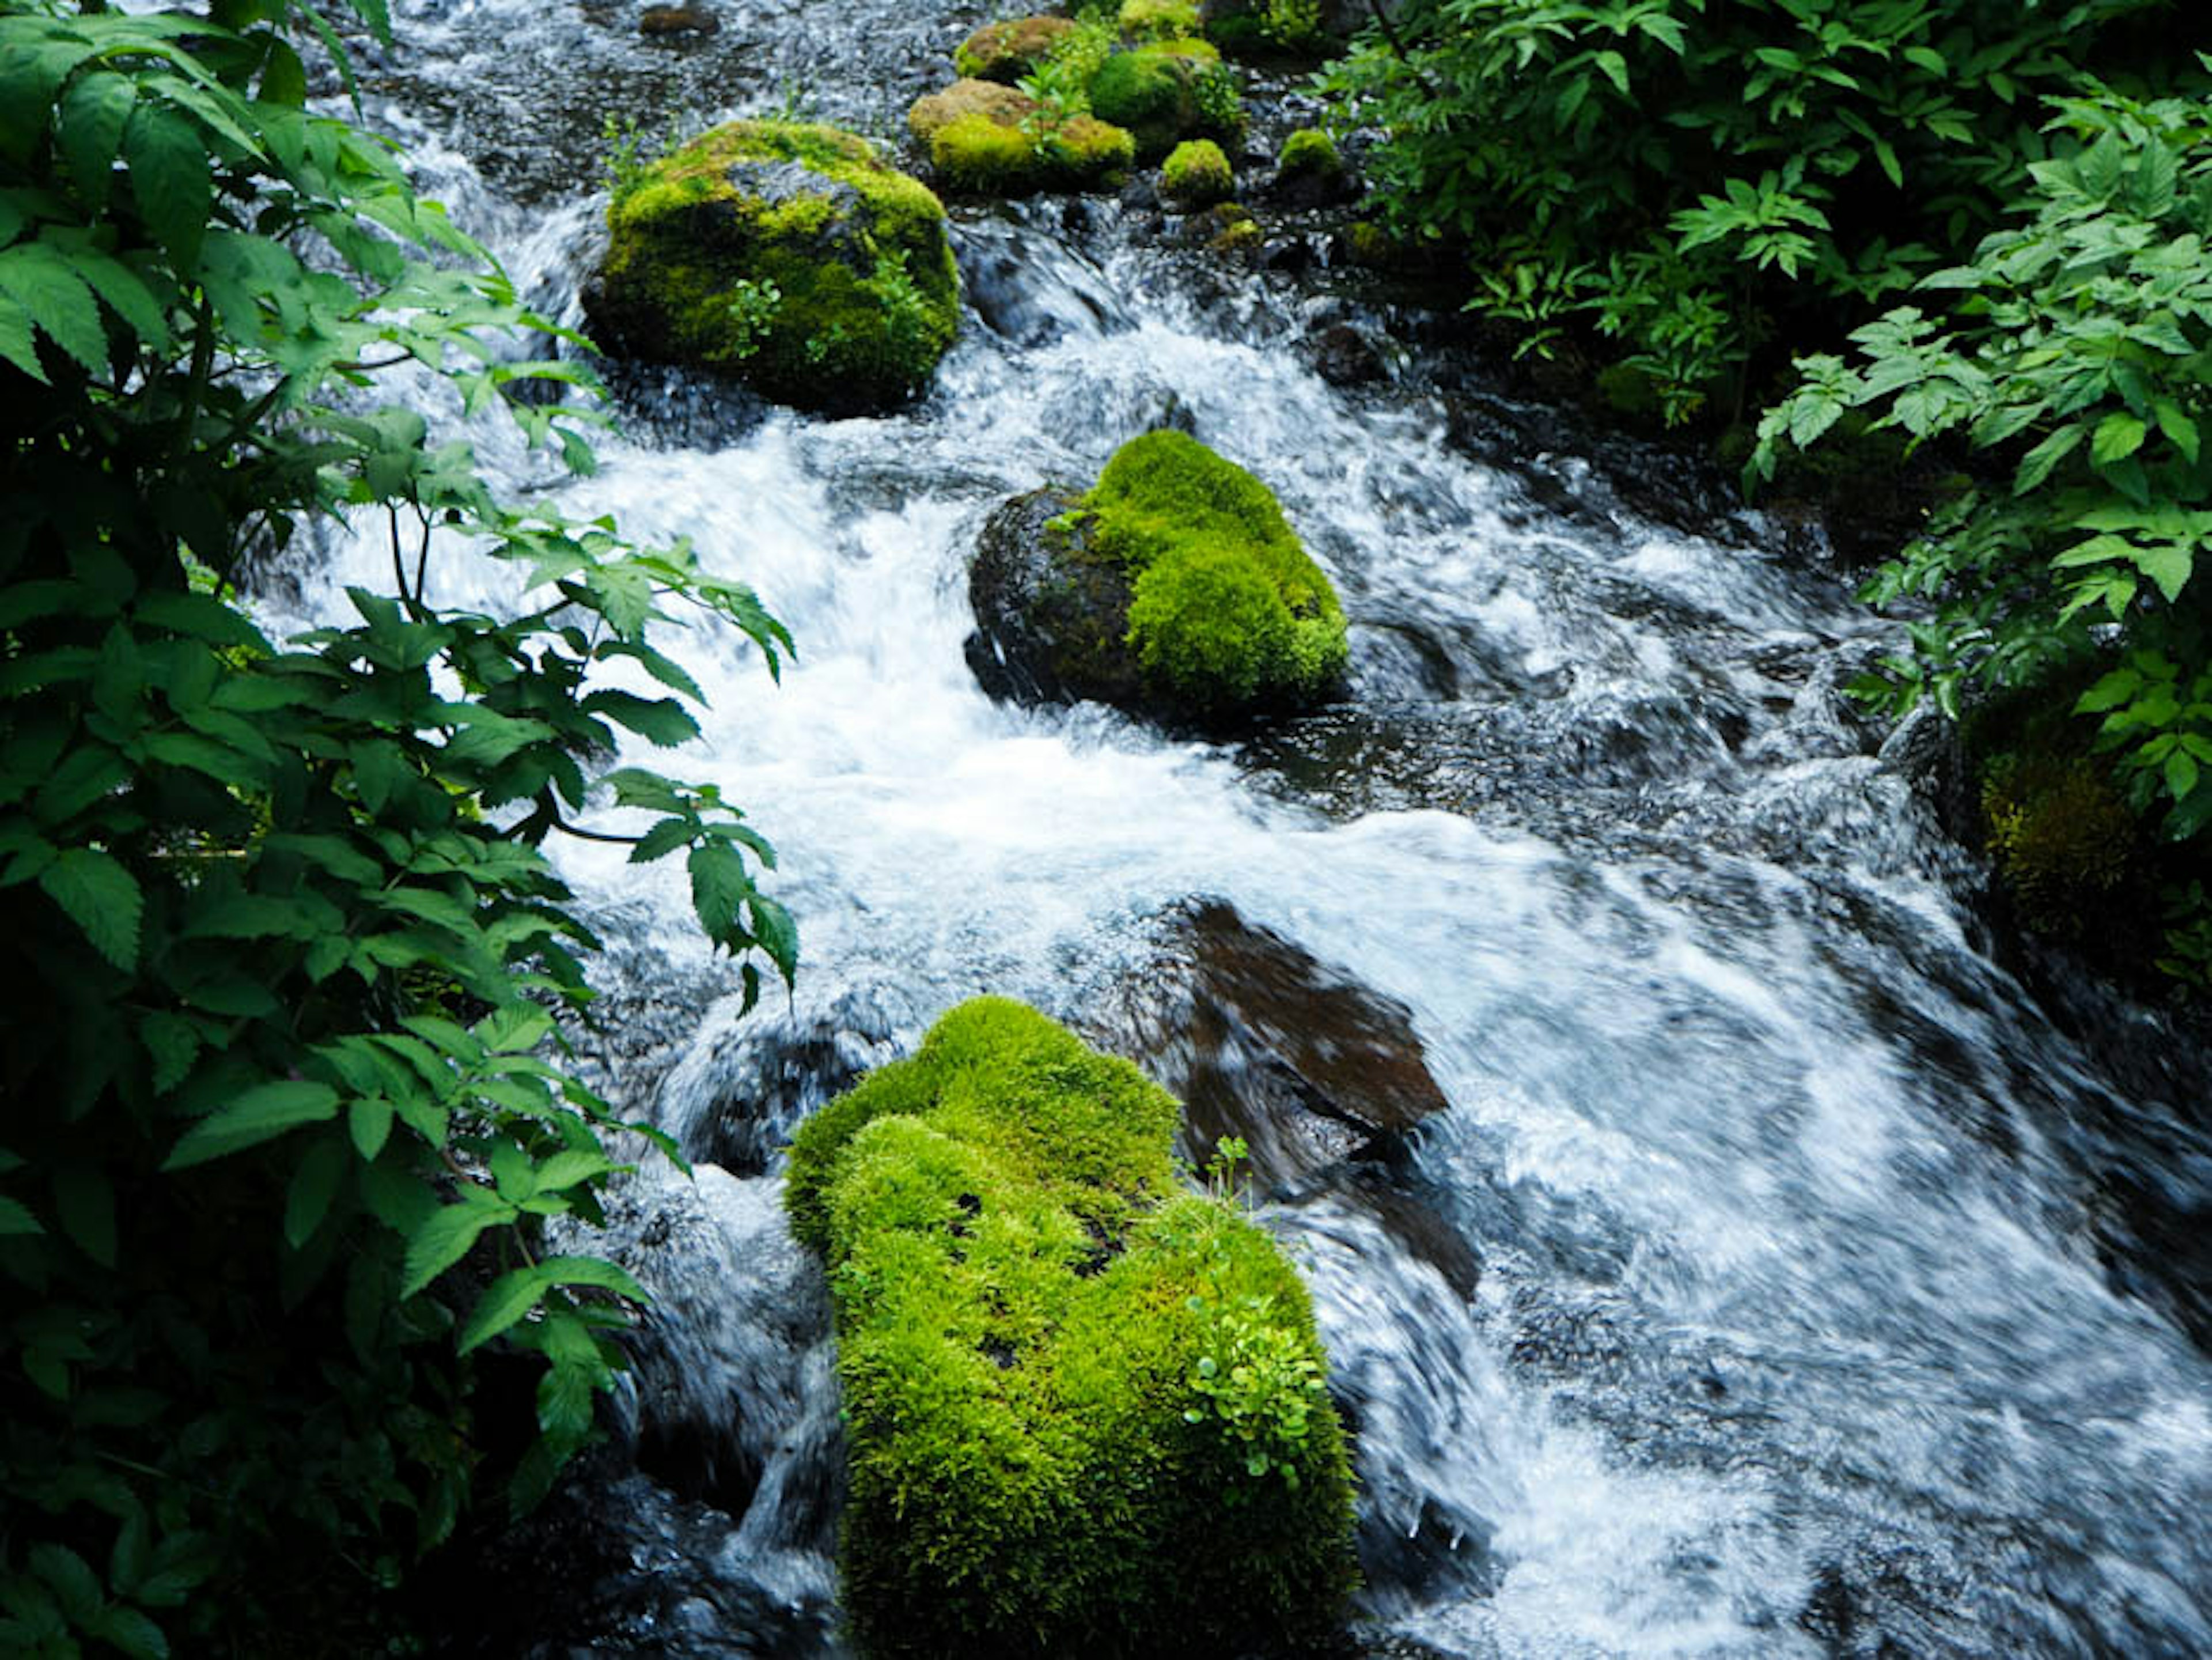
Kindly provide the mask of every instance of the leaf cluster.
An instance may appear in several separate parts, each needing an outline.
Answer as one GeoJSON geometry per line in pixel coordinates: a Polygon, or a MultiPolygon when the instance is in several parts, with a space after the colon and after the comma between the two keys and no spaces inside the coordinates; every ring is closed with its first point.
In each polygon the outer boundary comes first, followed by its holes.
{"type": "Polygon", "coordinates": [[[1742,380],[1758,351],[1784,331],[1847,323],[1964,252],[2001,215],[2051,147],[2037,124],[2040,100],[2100,75],[2154,77],[2185,70],[2164,47],[2176,10],[2164,0],[2072,0],[2025,7],[2002,0],[1436,0],[1410,7],[1389,35],[1369,40],[1325,77],[1352,119],[1384,131],[1369,169],[1401,234],[1449,241],[1470,254],[1476,308],[1520,324],[1526,350],[1549,350],[1569,331],[1593,329],[1650,382],[1670,423],[1689,419],[1742,380]]]}

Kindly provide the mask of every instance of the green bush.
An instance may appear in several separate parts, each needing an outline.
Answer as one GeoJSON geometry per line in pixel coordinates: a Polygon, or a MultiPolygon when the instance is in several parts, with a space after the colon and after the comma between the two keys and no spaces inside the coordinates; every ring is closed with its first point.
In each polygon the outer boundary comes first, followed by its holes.
{"type": "Polygon", "coordinates": [[[1367,167],[1401,233],[1453,240],[1468,252],[1475,307],[1521,325],[1528,346],[1540,350],[1571,325],[1593,327],[1651,378],[1671,419],[1689,419],[1717,394],[1740,396],[1753,355],[1793,334],[1837,335],[1917,280],[1960,257],[2005,212],[2047,149],[2036,117],[2041,99],[2102,76],[2204,79],[2172,45],[2184,27],[2171,0],[2075,0],[2024,7],[2011,0],[1735,0],[1582,3],[1577,0],[1455,0],[1407,9],[1391,37],[1372,39],[1330,73],[1347,119],[1385,131],[1367,167]]]}
{"type": "Polygon", "coordinates": [[[1185,140],[1170,152],[1162,167],[1160,188],[1163,197],[1187,209],[1203,209],[1226,199],[1234,194],[1235,181],[1230,163],[1219,146],[1212,140],[1185,140]]]}
{"type": "Polygon", "coordinates": [[[1263,705],[1307,702],[1322,695],[1341,672],[1347,655],[1344,617],[1333,588],[1287,524],[1272,492],[1252,475],[1181,433],[1164,430],[1145,435],[1121,447],[1085,498],[1090,546],[1133,575],[1128,640],[1147,674],[1182,703],[1203,712],[1224,714],[1263,705]]]}
{"type": "Polygon", "coordinates": [[[593,320],[629,350],[653,358],[703,365],[734,375],[770,398],[805,408],[863,410],[895,404],[919,390],[956,334],[959,283],[939,202],[923,185],[884,163],[865,140],[823,125],[741,120],[714,129],[650,166],[608,208],[611,243],[590,300],[593,320]],[[820,182],[818,188],[791,186],[792,163],[820,182]]]}
{"type": "Polygon", "coordinates": [[[638,1286],[611,1262],[544,1250],[546,1218],[599,1219],[599,1194],[617,1170],[608,1108],[569,1072],[556,1024],[581,1018],[591,937],[538,844],[556,832],[628,842],[636,860],[684,854],[699,918],[718,946],[791,973],[793,921],[752,880],[770,850],[718,793],[631,768],[598,776],[623,730],[664,745],[696,734],[696,684],[659,649],[665,611],[696,607],[742,629],[774,667],[790,642],[742,584],[706,571],[686,544],[655,549],[494,493],[465,437],[434,437],[416,406],[427,398],[512,416],[526,438],[587,467],[592,410],[546,393],[596,386],[578,363],[514,356],[513,341],[574,337],[525,308],[487,253],[415,194],[387,141],[313,111],[299,42],[322,20],[281,3],[131,13],[3,3],[0,27],[0,982],[8,987],[0,1191],[0,1652],[353,1655],[381,1650],[380,1597],[487,1492],[526,1506],[588,1438],[638,1286]],[[243,569],[341,521],[384,533],[390,578],[348,590],[356,620],[271,641],[237,600],[243,569]],[[435,604],[457,558],[506,561],[517,603],[499,617],[435,604]],[[651,817],[638,836],[579,820],[608,797],[651,817]],[[441,391],[380,384],[399,364],[442,375],[441,391]],[[665,687],[661,697],[605,685],[616,665],[665,687]],[[479,1380],[495,1364],[514,1395],[514,1423],[479,1380]]]}
{"type": "Polygon", "coordinates": [[[845,1608],[865,1648],[877,1654],[1040,1653],[1219,1655],[1244,1643],[1310,1639],[1330,1629],[1350,1583],[1351,1488],[1342,1433],[1325,1394],[1325,1361],[1298,1278],[1267,1236],[1224,1201],[1178,1192],[1170,1153],[1177,1104],[1127,1062],[1098,1055],[1033,1009],[981,998],[945,1015],[911,1059],[884,1067],[801,1127],[792,1149],[786,1196],[795,1234],[824,1255],[836,1311],[851,1481],[842,1551],[845,1608]]]}
{"type": "Polygon", "coordinates": [[[1929,696],[1954,715],[1969,691],[2091,679],[2076,702],[2138,812],[2201,860],[2212,843],[2212,646],[2197,555],[2212,546],[2212,465],[2199,426],[2212,404],[2212,274],[2201,252],[2212,231],[2212,100],[2140,102],[2106,94],[2056,104],[2060,153],[2032,168],[2031,216],[1985,239],[1969,262],[1928,278],[1923,291],[1957,297],[1948,317],[1902,306],[1855,333],[1860,362],[1820,354],[1800,361],[1801,386],[1763,420],[1753,471],[1768,475],[1788,449],[1817,446],[1861,411],[1913,442],[1960,441],[1990,463],[1867,587],[1875,603],[1935,601],[1935,614],[1909,625],[1910,653],[1890,658],[1857,690],[1894,711],[1929,696]]]}

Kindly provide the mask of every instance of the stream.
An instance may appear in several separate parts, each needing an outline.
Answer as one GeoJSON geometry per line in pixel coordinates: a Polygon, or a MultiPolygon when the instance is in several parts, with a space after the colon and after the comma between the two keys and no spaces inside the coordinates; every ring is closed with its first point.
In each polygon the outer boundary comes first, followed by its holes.
{"type": "MultiPolygon", "coordinates": [[[[802,927],[799,984],[739,1018],[734,973],[697,939],[678,860],[641,866],[581,842],[552,850],[609,945],[600,1084],[684,1143],[696,1180],[650,1164],[614,1196],[607,1249],[654,1290],[620,1432],[508,1559],[510,1609],[454,1616],[453,1653],[716,1657],[842,1653],[833,1591],[839,1439],[824,1292],[781,1221],[777,1149],[799,1117],[973,994],[1023,997],[1097,1040],[1196,1075],[1159,1023],[1207,983],[1230,1049],[1262,982],[1387,1043],[1437,1093],[1419,1122],[1278,1148],[1255,1174],[1261,1217],[1305,1268],[1357,1447],[1364,1590],[1353,1630],[1362,1652],[1455,1657],[2189,1656],[2212,1653],[2212,1363],[2203,1346],[2202,1218],[2212,1202],[2203,1073],[2154,1011],[2112,1000],[2085,1023],[2045,1014],[1973,917],[1978,872],[1915,787],[1937,735],[1869,725],[1839,689],[1887,640],[1802,533],[1655,481],[1672,464],[1516,403],[1311,258],[1297,275],[1228,265],[1178,241],[1146,205],[1109,198],[955,210],[968,307],[961,337],[921,403],[883,419],[803,418],[679,373],[617,372],[623,430],[559,499],[647,541],[689,535],[710,568],[750,581],[799,644],[779,687],[735,632],[700,626],[669,643],[711,694],[702,743],[641,762],[722,785],[783,854],[773,885],[802,927]],[[967,556],[994,507],[1047,481],[1085,484],[1122,441],[1172,420],[1273,486],[1352,619],[1347,702],[1241,741],[1179,740],[1097,707],[1027,710],[987,699],[965,664],[967,556]],[[1373,348],[1372,380],[1339,386],[1311,367],[1315,332],[1348,325],[1373,348]]],[[[796,109],[887,138],[984,11],[973,4],[724,3],[716,33],[647,40],[626,3],[406,0],[395,51],[366,58],[368,111],[543,309],[574,323],[600,234],[602,115],[707,122],[796,109]]],[[[380,581],[383,544],[365,531],[279,571],[260,603],[279,623],[337,613],[346,581],[380,581]]],[[[448,556],[432,568],[437,602],[514,606],[513,573],[448,556]]],[[[548,464],[487,429],[487,465],[512,493],[556,486],[548,464]]]]}

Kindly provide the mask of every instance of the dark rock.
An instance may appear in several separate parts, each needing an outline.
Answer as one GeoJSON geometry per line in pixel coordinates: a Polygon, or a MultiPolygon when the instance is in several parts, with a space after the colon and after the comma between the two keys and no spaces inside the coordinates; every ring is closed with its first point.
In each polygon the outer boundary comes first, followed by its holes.
{"type": "Polygon", "coordinates": [[[1079,556],[1071,533],[1051,522],[1071,510],[1077,498],[1071,493],[1046,488],[1016,498],[999,508],[985,524],[969,577],[969,595],[978,626],[963,647],[969,665],[988,695],[1029,705],[1090,698],[1133,708],[1145,699],[1139,665],[1122,639],[1131,592],[1122,572],[1109,562],[1079,556]]]}
{"type": "MultiPolygon", "coordinates": [[[[1345,1161],[1381,1158],[1420,1122],[1449,1104],[1428,1069],[1407,1010],[1325,966],[1287,939],[1248,924],[1226,903],[1197,905],[1132,992],[1116,1037],[1139,1063],[1183,1099],[1193,1158],[1202,1164],[1225,1136],[1241,1137],[1249,1148],[1252,1177],[1264,1186],[1289,1185],[1345,1161]]],[[[1455,1262],[1453,1277],[1466,1278],[1466,1264],[1455,1262]]]]}
{"type": "Polygon", "coordinates": [[[1305,355],[1317,374],[1332,386],[1346,386],[1373,383],[1384,378],[1388,370],[1382,357],[1374,344],[1355,325],[1339,321],[1316,331],[1305,341],[1305,355]]]}
{"type": "Polygon", "coordinates": [[[641,15],[639,27],[641,34],[656,37],[690,34],[711,34],[720,31],[720,19],[711,11],[701,6],[678,4],[649,7],[641,15]]]}

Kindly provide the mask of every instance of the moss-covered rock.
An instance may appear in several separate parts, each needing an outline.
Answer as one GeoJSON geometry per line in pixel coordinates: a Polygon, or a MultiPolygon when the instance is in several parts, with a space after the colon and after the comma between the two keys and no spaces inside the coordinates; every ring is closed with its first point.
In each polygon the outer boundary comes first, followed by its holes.
{"type": "Polygon", "coordinates": [[[1996,757],[1984,769],[1981,797],[1990,859],[2027,927],[2044,937],[2076,942],[2100,926],[2099,913],[2128,879],[2132,853],[2140,834],[2136,819],[2094,757],[2036,753],[1996,757]]]}
{"type": "Polygon", "coordinates": [[[1133,141],[1127,131],[1087,115],[1049,120],[1039,102],[1016,88],[979,80],[966,80],[916,101],[908,112],[908,126],[929,148],[933,169],[946,189],[965,194],[1009,198],[1043,191],[1079,191],[1109,186],[1121,181],[1134,161],[1133,141]]]}
{"type": "Polygon", "coordinates": [[[953,62],[960,76],[1012,83],[1033,72],[1059,42],[1078,27],[1068,18],[1048,15],[1036,15],[994,22],[973,33],[956,51],[953,62]]]}
{"type": "Polygon", "coordinates": [[[1276,169],[1267,192],[1273,200],[1291,207],[1318,207],[1344,202],[1357,194],[1357,188],[1330,135],[1317,129],[1303,129],[1290,134],[1278,155],[1276,169]]]}
{"type": "Polygon", "coordinates": [[[966,77],[945,88],[918,99],[910,107],[907,117],[909,131],[926,145],[940,131],[958,119],[980,115],[1004,127],[1017,128],[1040,112],[1038,101],[1016,87],[987,80],[966,77]]]}
{"type": "Polygon", "coordinates": [[[1233,138],[1242,126],[1241,104],[1234,72],[1220,63],[1215,49],[1202,40],[1175,40],[1115,52],[1104,60],[1090,82],[1089,95],[1094,114],[1133,133],[1140,158],[1163,157],[1179,141],[1191,137],[1233,138]]]}
{"type": "Polygon", "coordinates": [[[1199,0],[1125,0],[1118,13],[1117,23],[1122,33],[1135,39],[1171,39],[1200,37],[1201,33],[1199,0]]]}
{"type": "Polygon", "coordinates": [[[1177,1104],[1127,1062],[1099,1055],[1031,1008],[981,998],[944,1016],[912,1058],[880,1068],[801,1127],[793,1146],[786,1197],[795,1234],[824,1255],[836,1309],[851,1477],[842,1542],[843,1602],[860,1644],[873,1654],[1222,1655],[1249,1644],[1308,1640],[1330,1629],[1350,1582],[1351,1490],[1342,1432],[1325,1393],[1325,1360],[1303,1286],[1279,1249],[1233,1205],[1178,1190],[1170,1153],[1177,1104]]]}
{"type": "Polygon", "coordinates": [[[1095,698],[1158,720],[1213,724],[1319,702],[1335,687],[1346,661],[1346,623],[1334,590],[1291,532],[1270,490],[1253,476],[1182,434],[1161,430],[1123,445],[1085,496],[1042,491],[1006,504],[987,526],[969,579],[978,629],[968,657],[988,691],[1027,702],[1095,698]]]}
{"type": "Polygon", "coordinates": [[[706,367],[731,374],[777,401],[839,413],[884,408],[908,398],[924,383],[957,331],[959,286],[939,201],[924,185],[884,164],[864,140],[827,126],[743,120],[714,129],[654,164],[609,207],[610,250],[586,301],[596,328],[607,340],[635,356],[706,367]]]}
{"type": "Polygon", "coordinates": [[[1170,152],[1161,167],[1160,194],[1168,201],[1187,210],[1202,209],[1225,200],[1234,193],[1235,181],[1230,162],[1219,145],[1209,139],[1183,141],[1170,152]]]}

